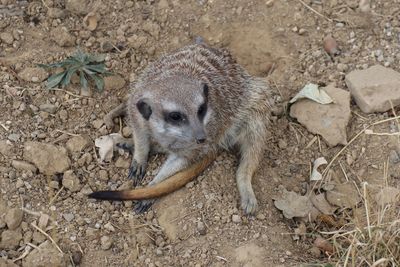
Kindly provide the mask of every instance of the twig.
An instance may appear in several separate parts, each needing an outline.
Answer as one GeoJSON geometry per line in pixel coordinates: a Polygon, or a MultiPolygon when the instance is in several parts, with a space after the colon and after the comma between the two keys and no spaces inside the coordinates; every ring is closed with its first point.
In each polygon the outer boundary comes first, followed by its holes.
{"type": "Polygon", "coordinates": [[[0,123],[0,126],[6,130],[4,131],[7,131],[8,133],[9,129],[2,123],[0,123]]]}
{"type": "Polygon", "coordinates": [[[229,261],[225,258],[221,256],[218,256],[217,254],[216,258],[226,262],[227,262],[229,261]]]}
{"type": "Polygon", "coordinates": [[[49,236],[46,232],[37,226],[36,225],[36,224],[32,222],[31,225],[37,230],[47,237],[55,246],[59,251],[60,253],[64,254],[64,253],[54,240],[54,239],[49,236]]]}
{"type": "Polygon", "coordinates": [[[369,212],[367,196],[367,189],[366,187],[368,183],[364,181],[363,186],[364,204],[366,212],[367,226],[367,227],[369,238],[370,240],[372,237],[371,228],[369,212]]]}
{"type": "Polygon", "coordinates": [[[41,249],[37,246],[29,242],[26,244],[38,250],[39,250],[41,249]]]}
{"type": "Polygon", "coordinates": [[[12,260],[13,263],[15,263],[15,262],[24,258],[30,253],[31,249],[31,247],[30,246],[26,246],[22,255],[17,258],[12,260]]]}
{"type": "Polygon", "coordinates": [[[61,188],[50,201],[48,205],[49,206],[51,206],[53,203],[57,198],[61,192],[64,188],[64,186],[61,187],[61,188]]]}
{"type": "Polygon", "coordinates": [[[50,91],[61,91],[72,96],[79,98],[89,98],[91,97],[83,96],[75,94],[63,89],[51,88],[50,91]]]}
{"type": "Polygon", "coordinates": [[[305,6],[305,7],[319,16],[323,18],[324,18],[330,22],[334,22],[332,21],[334,20],[320,13],[308,5],[303,1],[301,0],[296,0],[299,2],[305,6]]]}
{"type": "Polygon", "coordinates": [[[80,134],[75,134],[67,132],[62,130],[57,129],[54,131],[58,132],[72,136],[76,136],[74,137],[80,136],[80,134]]]}

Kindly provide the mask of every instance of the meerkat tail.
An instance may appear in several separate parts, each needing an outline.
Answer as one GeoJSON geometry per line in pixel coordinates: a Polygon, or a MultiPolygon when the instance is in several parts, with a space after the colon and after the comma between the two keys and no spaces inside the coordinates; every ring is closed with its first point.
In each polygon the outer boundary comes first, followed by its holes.
{"type": "Polygon", "coordinates": [[[116,191],[100,191],[94,192],[88,195],[89,198],[92,198],[104,200],[138,200],[155,198],[163,196],[173,192],[177,190],[185,185],[196,177],[206,169],[209,165],[215,159],[215,155],[209,155],[193,165],[182,171],[155,185],[137,189],[116,191]]]}

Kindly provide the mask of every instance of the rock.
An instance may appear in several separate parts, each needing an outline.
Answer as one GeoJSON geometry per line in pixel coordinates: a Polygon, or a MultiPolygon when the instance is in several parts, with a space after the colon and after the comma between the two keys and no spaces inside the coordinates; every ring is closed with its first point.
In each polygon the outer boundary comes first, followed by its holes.
{"type": "Polygon", "coordinates": [[[113,243],[112,239],[108,236],[102,236],[101,239],[101,247],[103,250],[107,250],[110,249],[113,243]]]}
{"type": "Polygon", "coordinates": [[[61,19],[65,18],[66,15],[64,10],[59,8],[48,8],[48,9],[47,13],[48,17],[53,18],[57,18],[61,19]]]}
{"type": "Polygon", "coordinates": [[[100,177],[98,178],[104,181],[107,181],[109,179],[108,172],[105,170],[99,170],[98,176],[100,177]]]}
{"type": "Polygon", "coordinates": [[[204,223],[200,221],[197,223],[197,229],[200,235],[205,235],[206,233],[206,228],[204,223]]]}
{"type": "Polygon", "coordinates": [[[233,216],[232,214],[232,222],[236,223],[240,223],[241,221],[241,217],[238,215],[234,214],[233,216]]]}
{"type": "Polygon", "coordinates": [[[17,229],[20,225],[22,221],[23,217],[23,212],[21,209],[17,208],[12,208],[14,209],[10,209],[6,214],[4,218],[4,220],[6,223],[9,230],[13,230],[17,229]]]}
{"type": "Polygon", "coordinates": [[[64,47],[68,47],[75,46],[76,37],[70,34],[67,30],[62,27],[57,27],[52,30],[51,33],[52,40],[56,42],[59,46],[64,47]]]}
{"type": "Polygon", "coordinates": [[[335,185],[333,189],[326,192],[326,200],[331,204],[339,207],[346,208],[352,208],[356,206],[361,200],[361,198],[358,193],[357,188],[352,183],[348,182],[349,183],[338,184],[340,185],[335,185]]]}
{"type": "Polygon", "coordinates": [[[36,67],[28,67],[19,72],[18,75],[22,80],[29,82],[34,82],[38,83],[43,81],[48,77],[48,73],[42,68],[36,67]]]}
{"type": "Polygon", "coordinates": [[[400,189],[398,189],[394,187],[384,187],[375,195],[375,199],[378,205],[383,206],[388,205],[386,204],[397,203],[400,199],[400,189]]]}
{"type": "Polygon", "coordinates": [[[366,113],[380,112],[384,112],[391,109],[391,101],[395,107],[400,104],[400,73],[388,68],[386,68],[380,65],[376,65],[364,70],[355,70],[346,75],[345,80],[352,96],[354,97],[355,101],[361,110],[366,113]]]}
{"type": "Polygon", "coordinates": [[[15,142],[19,142],[19,141],[21,137],[21,136],[20,134],[12,133],[13,134],[9,134],[8,137],[9,140],[15,142]]]}
{"type": "Polygon", "coordinates": [[[0,266],[3,267],[18,267],[18,265],[17,265],[10,260],[6,260],[2,258],[0,258],[0,266]]]}
{"type": "Polygon", "coordinates": [[[121,76],[117,75],[112,75],[114,76],[110,76],[104,77],[104,89],[107,90],[116,89],[120,89],[124,87],[126,83],[124,79],[121,76]]]}
{"type": "Polygon", "coordinates": [[[47,112],[51,114],[54,114],[56,112],[57,108],[57,106],[53,104],[47,103],[43,104],[42,103],[39,107],[40,110],[43,111],[47,112]]]}
{"type": "Polygon", "coordinates": [[[2,32],[0,35],[0,39],[5,43],[11,45],[13,44],[14,40],[14,38],[12,34],[7,32],[2,32]]]}
{"type": "Polygon", "coordinates": [[[81,152],[89,145],[90,139],[86,136],[75,136],[73,137],[67,141],[66,146],[68,150],[72,153],[77,152],[81,152]]]}
{"type": "Polygon", "coordinates": [[[11,152],[12,145],[11,147],[11,142],[6,140],[0,140],[0,154],[4,155],[2,156],[7,156],[11,155],[12,150],[11,152]]]}
{"type": "Polygon", "coordinates": [[[15,169],[19,170],[28,171],[33,171],[31,172],[35,173],[37,172],[37,168],[32,164],[25,161],[18,160],[14,160],[12,161],[12,165],[15,169]]]}
{"type": "Polygon", "coordinates": [[[68,254],[64,254],[60,253],[54,245],[50,241],[46,241],[39,245],[39,249],[35,249],[23,260],[22,265],[24,267],[35,267],[50,266],[65,267],[69,265],[69,259],[68,254]]]}
{"type": "Polygon", "coordinates": [[[79,15],[86,15],[89,11],[89,0],[67,0],[65,4],[66,9],[72,13],[79,15]]]}
{"type": "Polygon", "coordinates": [[[315,134],[320,134],[325,139],[329,146],[335,146],[339,144],[347,145],[346,127],[350,118],[351,113],[350,108],[350,95],[347,91],[337,88],[336,89],[332,84],[324,88],[326,92],[334,101],[334,103],[325,105],[320,104],[308,99],[303,99],[298,101],[291,106],[290,115],[295,118],[311,132],[315,134]]]}
{"type": "Polygon", "coordinates": [[[74,174],[72,170],[69,170],[64,173],[64,174],[62,182],[63,186],[68,189],[72,192],[76,192],[80,190],[81,188],[81,184],[79,178],[74,174]]]}
{"type": "Polygon", "coordinates": [[[74,218],[74,214],[70,213],[65,213],[67,214],[63,214],[64,219],[68,222],[71,222],[74,218]]]}
{"type": "Polygon", "coordinates": [[[70,160],[67,155],[67,152],[65,148],[49,144],[29,141],[25,143],[23,156],[25,160],[31,162],[38,168],[41,173],[48,175],[53,175],[57,173],[62,173],[70,167],[70,160]]]}
{"type": "Polygon", "coordinates": [[[21,231],[19,228],[15,230],[6,230],[1,233],[1,236],[0,249],[14,249],[20,244],[18,243],[22,240],[22,236],[21,231]]]}

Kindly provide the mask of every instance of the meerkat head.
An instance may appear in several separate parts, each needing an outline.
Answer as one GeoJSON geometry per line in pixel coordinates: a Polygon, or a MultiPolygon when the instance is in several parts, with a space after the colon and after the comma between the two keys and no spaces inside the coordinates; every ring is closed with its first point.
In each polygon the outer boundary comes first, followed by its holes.
{"type": "Polygon", "coordinates": [[[206,145],[208,136],[207,135],[206,126],[210,117],[211,110],[208,99],[209,93],[209,86],[205,83],[200,81],[178,76],[174,76],[162,80],[150,85],[146,88],[142,98],[137,101],[136,105],[137,109],[143,117],[147,121],[153,137],[161,146],[172,151],[177,151],[181,149],[189,150],[198,148],[201,146],[206,145]]]}

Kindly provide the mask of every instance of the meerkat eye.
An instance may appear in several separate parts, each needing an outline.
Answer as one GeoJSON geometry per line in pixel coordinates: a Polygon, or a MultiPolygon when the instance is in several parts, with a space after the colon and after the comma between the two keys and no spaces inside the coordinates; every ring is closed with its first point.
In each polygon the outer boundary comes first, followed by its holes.
{"type": "Polygon", "coordinates": [[[201,121],[203,119],[206,114],[207,110],[207,105],[208,104],[204,103],[201,105],[200,106],[198,110],[198,117],[201,121]]]}
{"type": "Polygon", "coordinates": [[[177,112],[170,112],[168,115],[168,121],[175,123],[179,123],[179,122],[183,121],[183,115],[181,113],[177,112]]]}

